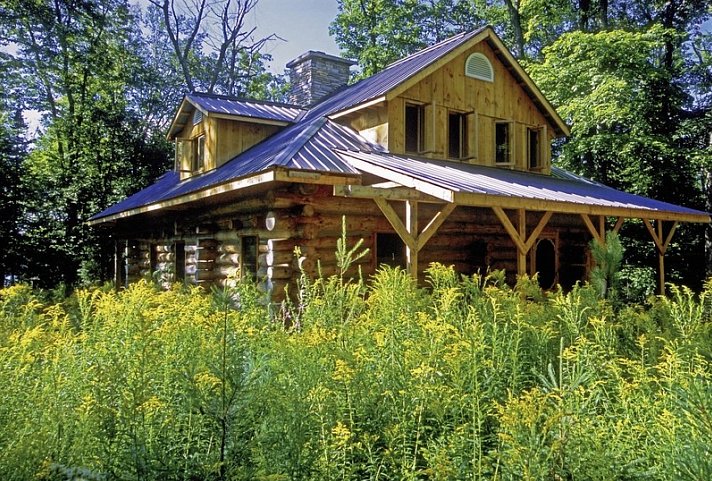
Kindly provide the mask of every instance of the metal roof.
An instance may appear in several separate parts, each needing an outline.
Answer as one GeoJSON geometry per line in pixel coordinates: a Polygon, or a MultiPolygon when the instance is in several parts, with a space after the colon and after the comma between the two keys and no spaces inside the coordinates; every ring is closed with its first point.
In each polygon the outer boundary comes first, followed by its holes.
{"type": "Polygon", "coordinates": [[[620,191],[560,169],[554,168],[551,176],[494,167],[489,167],[450,161],[441,161],[382,153],[354,152],[340,152],[344,161],[351,162],[361,170],[377,172],[368,168],[366,163],[379,168],[378,175],[387,177],[388,172],[399,174],[451,191],[535,200],[561,202],[586,206],[591,205],[616,209],[635,209],[684,215],[708,217],[708,213],[620,191]]]}
{"type": "Polygon", "coordinates": [[[182,130],[187,123],[191,121],[192,115],[196,108],[205,114],[217,114],[235,117],[242,117],[286,124],[295,122],[306,110],[298,106],[273,102],[235,98],[212,94],[194,92],[185,96],[178,109],[169,130],[168,137],[172,137],[182,130]]]}
{"type": "Polygon", "coordinates": [[[336,150],[373,151],[385,151],[382,147],[368,142],[353,130],[322,117],[308,122],[303,122],[290,126],[259,143],[214,170],[180,181],[178,173],[171,171],[160,177],[155,183],[122,201],[95,215],[90,220],[94,220],[192,193],[262,172],[277,167],[288,169],[335,174],[359,175],[358,171],[342,160],[336,150]]]}
{"type": "Polygon", "coordinates": [[[329,115],[377,98],[382,96],[409,78],[488,28],[484,27],[477,30],[456,35],[434,45],[426,48],[391,64],[383,70],[344,89],[339,91],[317,104],[306,114],[305,118],[313,118],[319,116],[329,115]]]}
{"type": "Polygon", "coordinates": [[[197,93],[193,93],[186,96],[186,99],[203,110],[209,113],[216,113],[234,116],[242,116],[260,119],[288,122],[294,122],[300,114],[305,111],[301,107],[293,105],[263,101],[233,98],[208,94],[197,93]]]}

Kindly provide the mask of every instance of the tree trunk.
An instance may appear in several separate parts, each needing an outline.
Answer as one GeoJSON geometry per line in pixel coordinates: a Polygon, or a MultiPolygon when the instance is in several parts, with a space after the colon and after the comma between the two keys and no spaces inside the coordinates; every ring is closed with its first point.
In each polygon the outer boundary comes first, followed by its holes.
{"type": "Polygon", "coordinates": [[[523,33],[521,23],[521,16],[519,10],[520,5],[518,0],[505,0],[511,23],[513,30],[516,50],[515,55],[518,58],[524,58],[524,44],[523,33]]]}

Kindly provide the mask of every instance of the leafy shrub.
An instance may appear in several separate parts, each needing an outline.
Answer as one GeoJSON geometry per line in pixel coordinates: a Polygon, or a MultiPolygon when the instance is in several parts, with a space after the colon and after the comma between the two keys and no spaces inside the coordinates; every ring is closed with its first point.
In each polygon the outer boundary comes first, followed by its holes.
{"type": "Polygon", "coordinates": [[[259,302],[260,293],[248,283],[210,292],[178,285],[165,292],[144,281],[119,292],[105,289],[79,290],[61,304],[43,300],[25,286],[0,290],[0,381],[4,387],[0,400],[0,475],[2,479],[282,480],[355,479],[390,480],[709,479],[712,399],[710,362],[712,282],[699,296],[682,287],[670,287],[670,298],[658,298],[648,305],[614,309],[591,285],[578,286],[570,292],[542,292],[533,278],[521,277],[513,288],[506,285],[501,271],[463,278],[447,267],[435,264],[427,271],[428,288],[421,288],[401,269],[382,268],[369,283],[340,276],[304,281],[300,300],[287,311],[294,323],[276,322],[259,302]]]}

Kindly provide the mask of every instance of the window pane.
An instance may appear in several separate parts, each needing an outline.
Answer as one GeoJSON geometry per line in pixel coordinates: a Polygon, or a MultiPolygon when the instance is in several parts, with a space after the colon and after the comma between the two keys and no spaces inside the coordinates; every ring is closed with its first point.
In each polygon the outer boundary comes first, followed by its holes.
{"type": "Polygon", "coordinates": [[[509,148],[510,144],[509,139],[509,123],[496,123],[496,130],[495,134],[496,146],[496,163],[509,163],[510,159],[509,148]]]}
{"type": "Polygon", "coordinates": [[[405,111],[405,152],[419,152],[423,150],[423,136],[424,131],[423,112],[424,110],[422,106],[418,105],[406,104],[405,111]]]}
{"type": "Polygon", "coordinates": [[[539,153],[539,131],[530,129],[528,131],[528,145],[529,167],[532,168],[537,168],[540,166],[539,153]]]}
{"type": "Polygon", "coordinates": [[[465,115],[460,113],[449,113],[448,120],[448,157],[458,159],[463,158],[466,149],[465,145],[466,132],[465,115]]]}
{"type": "Polygon", "coordinates": [[[549,239],[542,239],[537,243],[536,252],[536,270],[539,274],[538,278],[540,287],[543,289],[549,289],[553,288],[556,280],[556,248],[553,241],[549,239]]]}
{"type": "Polygon", "coordinates": [[[185,278],[185,241],[179,241],[174,244],[175,264],[175,282],[182,282],[185,278]]]}
{"type": "Polygon", "coordinates": [[[241,274],[243,278],[247,278],[256,281],[258,252],[258,240],[257,236],[245,236],[241,238],[241,274]]]}

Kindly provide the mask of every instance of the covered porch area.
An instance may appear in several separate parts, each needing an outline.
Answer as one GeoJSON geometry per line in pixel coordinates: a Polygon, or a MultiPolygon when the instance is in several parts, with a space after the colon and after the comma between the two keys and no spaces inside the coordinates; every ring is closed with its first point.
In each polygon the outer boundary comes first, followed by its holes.
{"type": "MultiPolygon", "coordinates": [[[[546,257],[553,268],[547,268],[546,276],[554,283],[563,280],[562,271],[569,269],[587,274],[592,259],[585,253],[587,241],[582,243],[578,234],[584,231],[588,238],[605,244],[606,231],[618,232],[626,219],[640,219],[649,233],[657,251],[658,263],[658,290],[662,295],[665,291],[665,255],[680,222],[708,223],[711,219],[707,213],[623,192],[555,168],[550,176],[499,168],[378,153],[340,151],[341,158],[365,174],[363,185],[334,185],[334,196],[373,200],[405,246],[405,263],[409,272],[416,277],[422,272],[422,264],[433,260],[432,252],[439,247],[429,244],[457,210],[463,230],[477,236],[493,226],[480,219],[493,218],[511,242],[509,248],[516,260],[514,268],[518,276],[542,271],[541,257],[546,257]],[[562,230],[578,240],[562,244],[560,238],[562,230]],[[563,254],[562,248],[579,249],[585,252],[563,254]],[[577,261],[561,262],[566,257],[577,261]]],[[[464,247],[455,243],[449,248],[456,249],[464,247]]]]}

